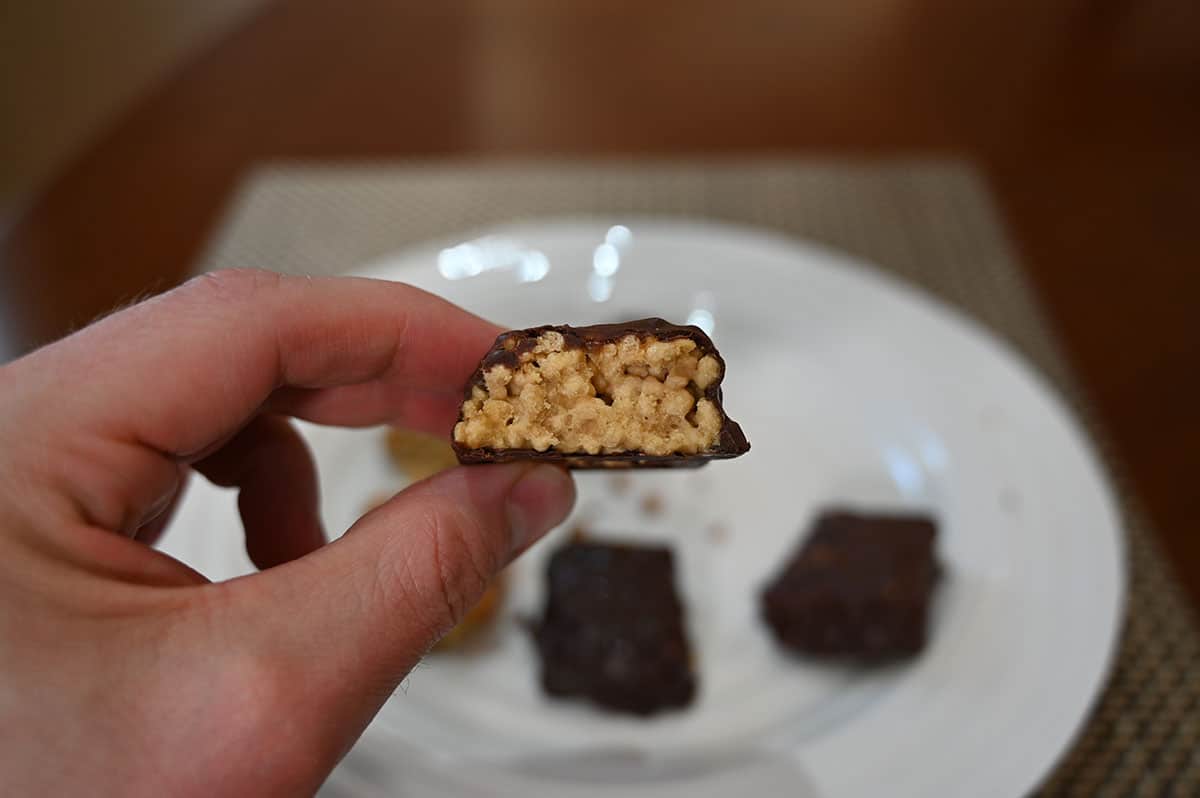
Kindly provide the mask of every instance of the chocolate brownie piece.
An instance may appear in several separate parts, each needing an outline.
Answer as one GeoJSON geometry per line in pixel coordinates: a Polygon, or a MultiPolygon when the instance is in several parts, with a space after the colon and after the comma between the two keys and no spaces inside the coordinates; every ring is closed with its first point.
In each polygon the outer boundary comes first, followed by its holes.
{"type": "Polygon", "coordinates": [[[642,715],[689,705],[697,690],[681,603],[675,588],[672,550],[660,546],[620,545],[582,541],[570,543],[553,554],[547,573],[547,596],[543,616],[532,630],[542,665],[541,682],[549,696],[581,697],[612,710],[642,715]]]}
{"type": "Polygon", "coordinates": [[[931,595],[940,574],[934,551],[937,524],[926,516],[862,515],[844,511],[832,511],[821,515],[805,543],[761,594],[762,615],[780,643],[793,651],[814,656],[846,658],[868,663],[915,656],[924,648],[927,637],[927,619],[931,595]]]}

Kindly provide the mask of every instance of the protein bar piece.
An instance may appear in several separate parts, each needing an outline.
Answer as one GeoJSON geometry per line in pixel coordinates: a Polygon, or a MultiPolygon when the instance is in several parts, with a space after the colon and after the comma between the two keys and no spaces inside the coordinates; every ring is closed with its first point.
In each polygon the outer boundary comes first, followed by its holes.
{"type": "Polygon", "coordinates": [[[541,680],[544,690],[551,696],[586,698],[605,708],[644,716],[690,704],[697,689],[681,604],[675,589],[672,551],[665,547],[573,542],[554,553],[547,571],[547,597],[543,617],[532,629],[542,666],[541,680]]]}
{"type": "Polygon", "coordinates": [[[925,647],[927,636],[927,620],[931,595],[940,575],[934,551],[936,528],[934,520],[921,516],[860,515],[844,511],[831,511],[819,517],[807,541],[763,592],[761,606],[764,619],[780,643],[795,652],[822,657],[839,657],[870,663],[915,656],[925,647]]]}
{"type": "Polygon", "coordinates": [[[549,326],[507,332],[499,336],[468,384],[458,423],[453,430],[453,445],[460,462],[466,464],[531,459],[558,462],[572,468],[621,467],[696,467],[710,460],[737,457],[751,448],[738,424],[724,415],[720,389],[726,366],[709,337],[697,327],[673,325],[659,318],[650,318],[631,322],[583,327],[549,326]]]}

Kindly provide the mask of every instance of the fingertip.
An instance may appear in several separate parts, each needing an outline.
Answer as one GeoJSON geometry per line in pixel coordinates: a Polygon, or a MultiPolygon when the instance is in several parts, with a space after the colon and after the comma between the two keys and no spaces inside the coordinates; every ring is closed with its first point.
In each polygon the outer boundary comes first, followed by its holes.
{"type": "Polygon", "coordinates": [[[574,505],[576,494],[574,482],[566,469],[544,464],[539,464],[529,469],[517,480],[509,494],[508,511],[512,533],[512,550],[514,555],[526,549],[563,521],[570,513],[574,505]]]}
{"type": "Polygon", "coordinates": [[[576,495],[574,482],[566,469],[541,463],[515,462],[514,463],[459,466],[430,478],[419,488],[452,497],[455,503],[481,518],[490,519],[486,525],[498,532],[507,531],[507,538],[493,538],[493,547],[500,543],[504,548],[496,550],[500,557],[510,559],[527,548],[564,520],[574,505],[576,495]]]}

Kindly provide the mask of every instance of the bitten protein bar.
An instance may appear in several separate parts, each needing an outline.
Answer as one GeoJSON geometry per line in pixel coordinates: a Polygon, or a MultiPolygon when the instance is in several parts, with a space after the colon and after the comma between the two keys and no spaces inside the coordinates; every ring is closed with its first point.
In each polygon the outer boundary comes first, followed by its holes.
{"type": "Polygon", "coordinates": [[[548,326],[507,332],[499,336],[468,384],[459,419],[453,431],[453,446],[461,464],[504,462],[527,459],[562,463],[571,468],[628,467],[696,467],[711,460],[738,457],[751,448],[739,425],[727,417],[722,406],[721,384],[726,366],[709,337],[699,327],[674,325],[656,317],[623,323],[580,327],[548,326]]]}

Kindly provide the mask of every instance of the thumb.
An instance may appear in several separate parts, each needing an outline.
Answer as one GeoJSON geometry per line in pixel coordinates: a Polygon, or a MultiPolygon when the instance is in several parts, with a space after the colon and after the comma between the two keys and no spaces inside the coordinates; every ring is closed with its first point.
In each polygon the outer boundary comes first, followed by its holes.
{"type": "Polygon", "coordinates": [[[417,661],[481,596],[490,580],[514,557],[564,519],[574,503],[574,483],[565,471],[548,465],[510,464],[455,468],[410,487],[358,521],[343,537],[307,556],[228,584],[227,610],[235,617],[257,659],[266,658],[320,721],[307,727],[348,738],[328,743],[348,746],[417,661]]]}

